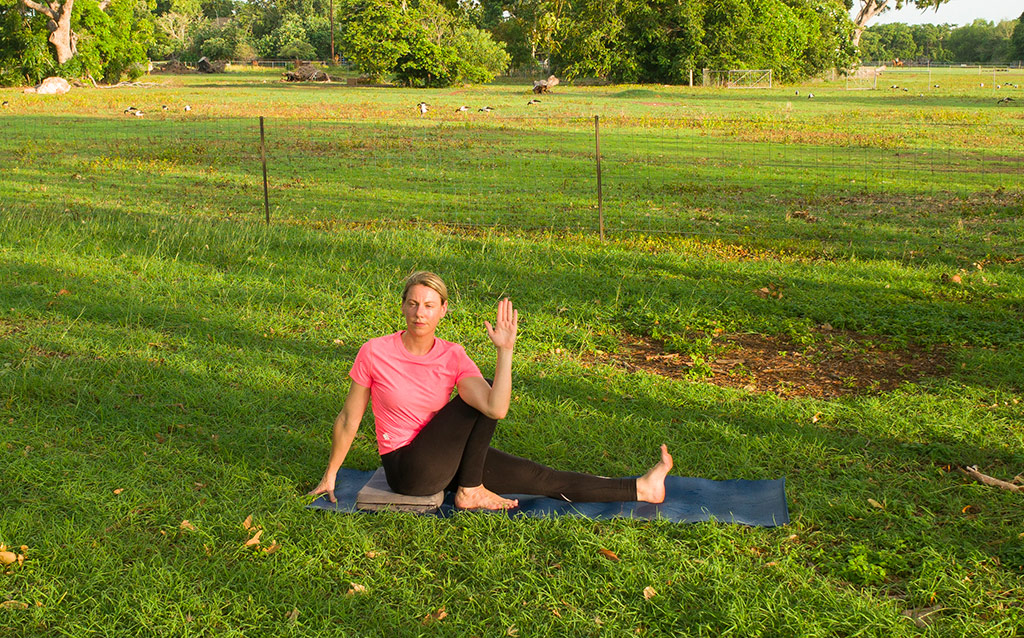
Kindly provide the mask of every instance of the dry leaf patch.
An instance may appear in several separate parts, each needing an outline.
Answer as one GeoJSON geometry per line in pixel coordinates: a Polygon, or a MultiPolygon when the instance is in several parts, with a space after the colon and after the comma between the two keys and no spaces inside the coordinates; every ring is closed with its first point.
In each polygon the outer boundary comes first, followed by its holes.
{"type": "MultiPolygon", "coordinates": [[[[916,345],[897,347],[884,337],[870,336],[848,331],[837,331],[827,325],[815,331],[818,340],[810,345],[796,344],[789,337],[757,334],[720,334],[712,336],[712,349],[722,354],[708,356],[704,361],[685,354],[666,351],[663,343],[654,339],[626,334],[621,336],[617,352],[583,355],[585,364],[608,363],[633,371],[642,371],[672,378],[685,378],[724,387],[742,388],[754,392],[773,392],[784,398],[803,397],[830,398],[852,395],[876,394],[894,389],[903,383],[944,375],[948,369],[948,349],[941,347],[924,348],[916,345]]],[[[782,293],[776,289],[766,288],[765,298],[782,293]]]]}

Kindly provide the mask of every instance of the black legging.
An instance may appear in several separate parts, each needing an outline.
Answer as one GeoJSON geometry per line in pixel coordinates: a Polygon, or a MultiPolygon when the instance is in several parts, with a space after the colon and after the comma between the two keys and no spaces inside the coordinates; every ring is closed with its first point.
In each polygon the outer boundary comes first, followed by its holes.
{"type": "Polygon", "coordinates": [[[636,500],[636,480],[600,477],[581,473],[557,471],[529,460],[507,454],[489,446],[497,421],[485,416],[456,396],[432,418],[409,444],[381,456],[389,486],[396,492],[411,495],[429,495],[445,489],[454,491],[458,487],[474,487],[482,484],[496,494],[523,494],[540,495],[572,501],[611,502],[636,500]]]}

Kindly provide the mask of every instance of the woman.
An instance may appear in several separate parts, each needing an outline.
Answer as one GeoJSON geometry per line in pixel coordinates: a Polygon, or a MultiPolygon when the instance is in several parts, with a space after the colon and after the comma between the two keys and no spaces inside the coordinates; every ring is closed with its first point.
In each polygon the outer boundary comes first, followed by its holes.
{"type": "Polygon", "coordinates": [[[379,452],[389,485],[395,492],[413,495],[429,495],[445,489],[454,490],[456,508],[497,510],[518,507],[518,500],[504,498],[499,494],[537,494],[573,501],[641,501],[659,503],[665,499],[664,480],[673,463],[665,445],[661,446],[661,460],[639,479],[614,479],[570,472],[561,472],[489,447],[497,422],[508,413],[511,394],[511,365],[519,315],[507,298],[499,302],[495,324],[484,322],[489,337],[498,351],[494,383],[487,382],[461,346],[435,337],[437,325],[447,312],[448,289],[436,274],[420,271],[409,276],[402,296],[406,330],[365,342],[357,355],[350,373],[352,384],[343,407],[334,424],[331,455],[324,476],[310,495],[326,493],[334,503],[335,478],[350,448],[368,403],[372,400],[379,452]],[[450,399],[453,388],[458,388],[458,395],[450,399]]]}

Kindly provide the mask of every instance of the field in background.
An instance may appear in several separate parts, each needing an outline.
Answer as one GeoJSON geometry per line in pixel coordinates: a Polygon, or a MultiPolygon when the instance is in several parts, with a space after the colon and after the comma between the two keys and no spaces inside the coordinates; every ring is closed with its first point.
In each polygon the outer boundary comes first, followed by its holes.
{"type": "MultiPolygon", "coordinates": [[[[975,483],[958,470],[967,465],[1009,481],[1024,470],[1024,298],[1021,158],[1024,154],[1024,90],[983,87],[971,70],[949,70],[939,82],[914,70],[889,74],[885,89],[847,92],[844,81],[744,91],[655,86],[562,86],[530,107],[528,87],[516,84],[439,90],[284,85],[273,72],[233,72],[223,76],[153,76],[137,87],[74,90],[62,99],[0,92],[0,240],[0,543],[23,557],[0,574],[0,629],[18,635],[735,635],[1017,636],[1024,628],[1022,495],[975,483]],[[337,516],[305,511],[303,495],[323,474],[330,425],[348,386],[346,371],[363,340],[401,327],[395,304],[402,276],[416,267],[439,271],[454,290],[442,337],[464,343],[487,374],[494,360],[479,324],[507,294],[523,312],[512,412],[499,427],[496,446],[552,465],[608,475],[630,475],[649,465],[659,442],[670,444],[678,473],[716,479],[785,477],[793,524],[774,530],[645,522],[526,521],[471,513],[446,521],[399,516],[337,516]],[[597,239],[593,115],[600,115],[606,243],[597,239]],[[258,116],[265,116],[272,224],[264,226],[258,116]]],[[[346,465],[368,470],[378,463],[368,418],[346,465]]]]}

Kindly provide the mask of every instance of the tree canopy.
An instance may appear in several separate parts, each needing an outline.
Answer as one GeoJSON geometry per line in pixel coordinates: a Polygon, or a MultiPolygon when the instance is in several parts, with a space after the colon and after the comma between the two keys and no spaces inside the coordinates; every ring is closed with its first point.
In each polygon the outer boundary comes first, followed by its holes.
{"type": "Polygon", "coordinates": [[[1013,34],[1018,33],[1020,38],[1024,40],[1024,28],[1019,20],[1006,20],[996,24],[982,19],[958,28],[951,25],[909,25],[898,23],[873,26],[866,29],[861,40],[860,50],[862,59],[882,61],[898,58],[902,60],[938,63],[961,63],[1006,64],[1024,58],[1013,41],[1013,34]]]}
{"type": "MultiPolygon", "coordinates": [[[[692,69],[771,68],[780,81],[798,80],[833,68],[846,69],[859,59],[917,59],[953,63],[997,63],[1024,58],[1024,20],[993,24],[981,20],[967,26],[890,24],[864,28],[868,21],[884,10],[912,4],[922,9],[940,6],[946,0],[333,0],[336,52],[367,76],[395,79],[408,85],[439,86],[461,82],[485,82],[508,70],[535,75],[553,73],[568,79],[593,75],[618,82],[686,82],[692,69]],[[848,17],[855,4],[860,7],[856,22],[848,17]]],[[[242,60],[261,58],[329,59],[332,52],[330,0],[0,0],[0,84],[33,83],[51,74],[111,81],[140,74],[150,58],[195,62],[201,57],[242,60]]]]}

